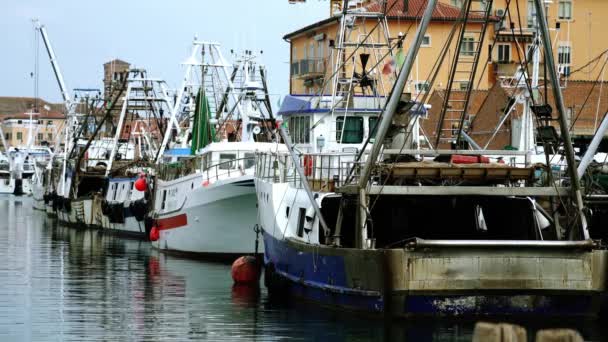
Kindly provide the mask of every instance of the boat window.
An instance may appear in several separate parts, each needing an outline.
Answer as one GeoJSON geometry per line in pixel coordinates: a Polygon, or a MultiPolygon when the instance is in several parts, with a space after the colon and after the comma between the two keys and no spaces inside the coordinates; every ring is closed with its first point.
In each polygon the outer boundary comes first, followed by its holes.
{"type": "Polygon", "coordinates": [[[167,194],[167,190],[163,190],[161,206],[161,210],[165,209],[165,203],[167,194]]]}
{"type": "Polygon", "coordinates": [[[310,116],[291,116],[288,121],[288,126],[290,137],[292,138],[292,142],[297,144],[302,143],[310,143],[310,116]]]}
{"type": "Polygon", "coordinates": [[[370,117],[368,122],[369,124],[369,135],[371,139],[375,139],[376,133],[377,131],[378,117],[370,117]]]}
{"type": "Polygon", "coordinates": [[[236,165],[236,154],[232,153],[220,153],[219,164],[219,169],[223,170],[230,169],[234,169],[236,165]]]}
{"type": "Polygon", "coordinates": [[[247,169],[253,167],[255,164],[255,158],[254,153],[245,153],[244,158],[244,169],[247,169]]]}
{"type": "Polygon", "coordinates": [[[305,221],[306,217],[306,209],[302,208],[299,208],[299,212],[297,230],[297,234],[299,237],[303,237],[305,221]]]}
{"type": "Polygon", "coordinates": [[[115,184],[112,184],[113,194],[112,198],[113,198],[114,202],[116,200],[118,184],[117,183],[113,183],[115,184]]]}
{"type": "Polygon", "coordinates": [[[361,143],[363,140],[363,117],[346,117],[346,122],[344,117],[336,117],[336,141],[344,143],[361,143]],[[342,139],[342,131],[344,135],[342,139]]]}

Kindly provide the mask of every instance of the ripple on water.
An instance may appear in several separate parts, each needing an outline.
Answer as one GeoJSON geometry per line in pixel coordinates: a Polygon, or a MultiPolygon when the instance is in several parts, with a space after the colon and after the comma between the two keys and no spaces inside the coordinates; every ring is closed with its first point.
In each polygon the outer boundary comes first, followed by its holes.
{"type": "MultiPolygon", "coordinates": [[[[94,230],[66,228],[42,213],[32,210],[31,199],[0,198],[0,233],[0,341],[100,341],[174,341],[193,340],[322,341],[408,340],[413,341],[470,341],[472,323],[437,323],[382,322],[309,306],[269,303],[264,289],[233,288],[228,265],[174,258],[156,252],[145,242],[104,235],[94,230]]],[[[598,336],[597,332],[591,328],[591,336],[598,336]]]]}

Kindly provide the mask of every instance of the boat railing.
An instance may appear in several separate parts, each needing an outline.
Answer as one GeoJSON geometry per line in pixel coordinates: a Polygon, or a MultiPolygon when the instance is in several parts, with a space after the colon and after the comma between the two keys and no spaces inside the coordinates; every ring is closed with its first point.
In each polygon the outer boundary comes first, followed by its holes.
{"type": "Polygon", "coordinates": [[[201,158],[196,157],[182,159],[176,162],[158,165],[157,170],[157,178],[166,181],[171,181],[196,172],[198,170],[200,170],[201,164],[201,158]]]}
{"type": "Polygon", "coordinates": [[[246,170],[250,169],[254,166],[255,160],[253,153],[250,154],[252,155],[224,160],[212,165],[207,166],[203,166],[202,172],[203,176],[203,183],[213,182],[222,179],[241,176],[246,174],[246,170]]]}
{"type": "MultiPolygon", "coordinates": [[[[298,161],[303,170],[306,179],[314,191],[333,191],[338,187],[343,186],[349,178],[349,174],[353,169],[353,177],[350,178],[355,181],[363,162],[357,161],[357,153],[307,153],[299,155],[298,161]]],[[[303,180],[298,173],[291,157],[288,153],[267,153],[256,153],[256,177],[270,182],[279,183],[289,183],[298,188],[301,188],[303,180]]]]}
{"type": "MultiPolygon", "coordinates": [[[[367,154],[364,154],[362,160],[357,160],[357,153],[340,152],[306,153],[298,155],[298,161],[304,172],[305,177],[313,191],[328,191],[332,192],[337,188],[357,182],[367,154]]],[[[529,153],[520,151],[498,150],[473,151],[469,150],[395,150],[387,149],[382,152],[381,160],[393,159],[401,155],[416,155],[430,160],[434,157],[441,155],[455,155],[484,156],[492,158],[493,163],[502,163],[506,167],[522,170],[516,174],[527,172],[532,168],[536,169],[534,179],[543,179],[541,173],[543,168],[531,162],[529,153]],[[498,158],[503,158],[502,162],[497,162],[498,158]]],[[[286,152],[262,152],[256,154],[256,178],[275,183],[288,183],[297,188],[302,188],[302,179],[297,172],[290,155],[286,152]]],[[[564,180],[563,170],[553,170],[554,180],[564,180]]],[[[379,171],[377,177],[382,177],[383,163],[379,162],[377,167],[379,171]]]]}

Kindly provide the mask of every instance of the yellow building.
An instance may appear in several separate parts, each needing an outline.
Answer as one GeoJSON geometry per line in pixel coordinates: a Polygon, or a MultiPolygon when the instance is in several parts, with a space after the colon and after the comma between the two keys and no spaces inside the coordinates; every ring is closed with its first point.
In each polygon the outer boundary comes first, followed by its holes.
{"type": "MultiPolygon", "coordinates": [[[[607,41],[601,37],[603,33],[608,31],[608,22],[603,18],[608,12],[608,1],[602,0],[549,0],[545,2],[548,25],[551,30],[551,39],[554,43],[553,47],[554,55],[561,77],[565,79],[581,81],[590,81],[601,80],[602,66],[605,61],[608,45],[607,41]]],[[[493,0],[494,15],[502,17],[505,12],[503,22],[496,26],[493,34],[496,44],[493,53],[497,77],[513,75],[519,62],[534,36],[536,24],[536,12],[533,0],[493,0]]],[[[440,0],[446,2],[452,2],[455,0],[440,0]]]]}
{"type": "MultiPolygon", "coordinates": [[[[608,0],[545,0],[548,20],[554,44],[553,49],[560,73],[563,79],[591,81],[601,80],[605,58],[608,53],[608,43],[601,38],[602,32],[608,32],[608,21],[602,19],[603,14],[608,14],[608,0]]],[[[475,83],[476,88],[486,90],[502,78],[513,77],[535,36],[536,16],[533,0],[493,0],[491,11],[492,17],[482,44],[480,60],[475,83]],[[486,64],[491,46],[491,63],[486,64]]],[[[332,52],[336,42],[340,21],[337,10],[343,2],[334,0],[330,3],[332,16],[285,35],[284,39],[290,43],[291,53],[290,94],[312,94],[321,92],[321,80],[331,75],[333,68],[332,52]]],[[[440,0],[435,11],[424,42],[417,59],[407,90],[413,93],[427,88],[424,82],[428,77],[454,23],[460,15],[460,8],[466,0],[440,0]]],[[[387,0],[386,5],[390,10],[386,13],[390,38],[393,42],[401,33],[405,34],[404,47],[406,52],[412,40],[422,13],[427,4],[427,0],[387,0]]],[[[435,84],[435,88],[443,90],[446,86],[450,66],[456,47],[454,42],[450,47],[435,84]]],[[[352,6],[364,7],[369,11],[381,11],[381,2],[370,0],[349,1],[352,6]]],[[[463,46],[475,49],[478,41],[465,35],[463,46]]],[[[369,32],[376,24],[372,19],[362,25],[361,32],[369,32]]],[[[472,9],[478,11],[485,6],[483,2],[475,1],[472,9]]],[[[454,87],[458,89],[463,81],[456,77],[454,87]]],[[[469,18],[474,22],[480,14],[471,14],[469,18]]],[[[327,87],[322,93],[332,93],[327,87]]],[[[543,68],[541,59],[541,76],[543,68]]]]}
{"type": "MultiPolygon", "coordinates": [[[[335,15],[283,36],[290,44],[291,52],[290,93],[295,95],[324,93],[331,94],[331,87],[322,88],[322,81],[333,74],[337,41],[340,27],[340,17],[335,15]]],[[[434,13],[412,72],[406,91],[413,93],[430,91],[427,82],[444,45],[448,39],[451,30],[460,13],[460,9],[445,3],[439,3],[434,13]]],[[[412,42],[417,29],[417,25],[426,6],[426,1],[416,0],[388,0],[387,6],[388,37],[393,44],[404,34],[403,47],[393,52],[405,54],[412,42]]],[[[484,47],[490,44],[490,40],[486,37],[480,42],[476,38],[465,36],[460,52],[462,60],[472,60],[480,43],[480,65],[483,65],[488,58],[488,50],[484,47]]],[[[385,34],[378,28],[376,19],[362,19],[355,23],[358,29],[352,36],[358,34],[354,39],[360,39],[364,34],[372,32],[371,37],[378,42],[383,41],[382,37],[373,37],[385,34]]],[[[455,38],[448,49],[445,61],[441,66],[434,87],[446,88],[451,61],[457,49],[455,38]]],[[[471,14],[468,30],[479,31],[484,20],[482,14],[471,14]]],[[[489,87],[487,69],[477,73],[474,83],[484,90],[489,87]]],[[[375,1],[356,2],[368,12],[382,12],[381,5],[375,1]]],[[[466,89],[469,81],[466,76],[459,79],[456,75],[453,87],[457,89],[466,89]]],[[[390,77],[386,77],[378,83],[388,91],[392,85],[390,77]]],[[[370,48],[359,47],[358,54],[367,53],[373,54],[370,48]]],[[[353,70],[342,71],[347,79],[353,70]]],[[[347,48],[345,55],[348,56],[354,50],[347,48]]],[[[357,61],[359,70],[354,70],[360,73],[361,63],[357,61]]],[[[372,59],[369,64],[376,65],[372,59]]],[[[383,68],[381,63],[379,69],[383,68]]]]}

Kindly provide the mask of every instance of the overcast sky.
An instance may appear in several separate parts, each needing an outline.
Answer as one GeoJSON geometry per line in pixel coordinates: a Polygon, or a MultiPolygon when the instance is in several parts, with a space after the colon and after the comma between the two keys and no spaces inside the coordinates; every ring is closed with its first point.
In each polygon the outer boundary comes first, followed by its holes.
{"type": "MultiPolygon", "coordinates": [[[[229,56],[230,49],[264,51],[261,61],[268,68],[270,92],[276,95],[284,95],[288,92],[289,56],[289,45],[282,39],[283,35],[327,16],[329,5],[327,0],[310,0],[305,4],[290,5],[287,0],[146,0],[0,0],[0,96],[33,96],[33,83],[30,73],[34,68],[35,53],[34,32],[31,18],[38,18],[46,27],[69,89],[78,88],[102,88],[103,69],[102,64],[114,58],[122,59],[138,67],[147,69],[151,77],[165,78],[172,88],[177,87],[183,75],[182,63],[189,53],[194,35],[198,35],[199,39],[217,41],[222,44],[224,55],[229,56]]],[[[61,102],[61,96],[43,45],[40,40],[40,64],[39,93],[41,97],[52,102],[61,102]]]]}

